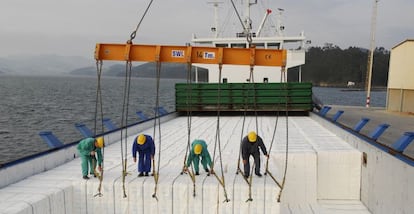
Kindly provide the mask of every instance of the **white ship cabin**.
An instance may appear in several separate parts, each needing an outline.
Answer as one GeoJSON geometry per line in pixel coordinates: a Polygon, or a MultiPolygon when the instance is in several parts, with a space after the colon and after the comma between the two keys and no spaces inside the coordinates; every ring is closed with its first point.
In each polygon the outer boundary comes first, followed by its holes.
{"type": "MultiPolygon", "coordinates": [[[[252,33],[252,40],[251,45],[259,49],[261,48],[268,49],[287,49],[287,63],[286,70],[295,67],[303,65],[305,62],[305,50],[306,38],[303,32],[298,36],[285,36],[263,37],[256,37],[256,33],[252,33]]],[[[253,82],[257,83],[264,82],[281,82],[281,67],[275,67],[255,66],[253,72],[253,80],[250,80],[250,66],[223,65],[221,83],[238,83],[253,82]]],[[[193,35],[192,43],[196,46],[205,46],[207,45],[216,47],[235,48],[249,48],[249,43],[245,33],[237,33],[236,37],[226,38],[197,38],[193,35]]],[[[208,75],[208,82],[217,84],[219,76],[219,70],[217,65],[205,64],[194,64],[197,66],[205,68],[209,70],[208,75]]]]}
{"type": "MultiPolygon", "coordinates": [[[[216,1],[208,2],[214,6],[214,25],[211,29],[212,36],[205,38],[197,38],[194,34],[191,43],[195,46],[207,46],[229,48],[248,48],[252,47],[268,49],[287,49],[287,61],[286,70],[294,67],[299,66],[299,83],[300,81],[300,66],[305,63],[305,46],[308,42],[305,37],[304,32],[302,32],[297,36],[288,36],[284,35],[285,28],[281,21],[281,17],[284,10],[280,8],[277,9],[276,18],[276,25],[266,24],[268,20],[272,18],[272,9],[266,9],[260,22],[258,18],[250,12],[253,5],[260,4],[258,1],[242,0],[240,2],[243,9],[240,10],[243,16],[239,18],[241,28],[235,32],[226,27],[219,25],[220,22],[218,14],[219,6],[222,2],[216,1]],[[253,24],[258,24],[257,30],[253,30],[253,24]]],[[[252,83],[269,82],[282,82],[281,67],[273,67],[255,66],[253,70],[253,77],[250,79],[250,66],[244,66],[224,65],[221,74],[221,78],[219,81],[219,70],[217,65],[195,64],[195,66],[199,66],[208,69],[208,82],[213,83],[221,82],[226,83],[244,83],[248,82],[252,83]]],[[[240,12],[236,11],[237,15],[240,12]]],[[[282,80],[287,82],[287,79],[282,80]]]]}

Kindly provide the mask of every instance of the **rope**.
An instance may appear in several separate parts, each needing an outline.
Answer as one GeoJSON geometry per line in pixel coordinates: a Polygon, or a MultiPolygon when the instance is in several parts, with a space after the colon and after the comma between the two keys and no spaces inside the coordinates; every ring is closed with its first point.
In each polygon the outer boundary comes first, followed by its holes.
{"type": "MultiPolygon", "coordinates": [[[[280,113],[279,110],[279,105],[281,104],[280,102],[276,104],[277,111],[276,112],[276,116],[274,128],[272,136],[271,143],[269,148],[269,152],[268,152],[270,155],[271,149],[272,149],[276,134],[277,127],[278,125],[278,121],[280,113]]],[[[265,175],[269,174],[279,187],[281,187],[281,186],[274,177],[268,169],[269,158],[268,160],[267,158],[265,170],[265,175]]],[[[280,79],[280,83],[282,83],[283,79],[282,80],[282,75],[281,73],[280,79]]],[[[287,95],[285,95],[285,102],[287,102],[287,95]]]]}
{"type": "Polygon", "coordinates": [[[253,90],[254,94],[253,92],[254,106],[255,117],[256,127],[256,131],[257,135],[259,133],[258,130],[258,118],[257,109],[256,92],[256,85],[254,79],[253,70],[253,66],[250,66],[250,78],[251,82],[253,85],[253,90]]]}
{"type": "MultiPolygon", "coordinates": [[[[247,94],[245,98],[245,109],[244,113],[243,122],[240,140],[239,154],[236,174],[241,173],[244,180],[245,180],[249,187],[249,196],[246,202],[254,201],[253,200],[251,196],[253,194],[251,193],[252,181],[253,176],[249,176],[249,178],[246,178],[240,167],[240,162],[242,154],[241,153],[242,145],[242,141],[244,137],[243,131],[244,131],[245,122],[247,113],[248,104],[247,100],[250,94],[250,89],[251,89],[249,86],[247,94]]],[[[253,68],[254,70],[253,66],[250,66],[249,80],[250,80],[251,84],[248,86],[253,85],[254,93],[253,92],[254,101],[255,121],[256,129],[256,133],[258,133],[258,121],[257,116],[258,118],[257,110],[256,93],[256,89],[254,81],[253,68]]],[[[252,174],[255,166],[255,163],[253,162],[251,170],[252,174]]]]}
{"type": "Polygon", "coordinates": [[[132,69],[132,63],[129,61],[126,62],[125,82],[124,86],[123,103],[122,113],[121,124],[121,157],[123,168],[122,173],[122,177],[123,197],[125,198],[127,197],[126,193],[125,184],[125,178],[127,174],[126,167],[127,169],[127,141],[126,143],[127,137],[127,130],[126,126],[127,126],[128,109],[129,99],[130,85],[132,69]],[[124,143],[123,140],[123,132],[125,126],[125,141],[124,143]],[[125,143],[125,149],[124,151],[123,145],[125,143]]]}
{"type": "MultiPolygon", "coordinates": [[[[102,64],[103,64],[101,60],[97,61],[96,60],[97,76],[97,87],[96,96],[95,115],[94,132],[94,136],[98,135],[97,134],[97,128],[98,108],[98,102],[100,105],[100,110],[101,116],[100,114],[101,122],[101,133],[105,132],[104,131],[103,118],[103,110],[101,84],[102,64]]],[[[99,176],[98,174],[99,180],[98,193],[93,196],[97,196],[101,197],[102,195],[101,190],[104,171],[104,147],[102,147],[102,163],[101,172],[99,176]]],[[[94,173],[96,176],[95,169],[95,168],[94,169],[94,173]]],[[[97,165],[93,164],[94,167],[97,167],[95,166],[97,165]]]]}
{"type": "Polygon", "coordinates": [[[222,64],[219,64],[219,76],[218,85],[217,104],[217,118],[216,135],[214,149],[213,156],[213,160],[211,168],[213,172],[214,172],[214,166],[217,144],[219,148],[219,156],[221,172],[221,178],[219,178],[217,174],[213,173],[213,174],[222,186],[223,187],[224,195],[225,199],[224,202],[228,202],[230,201],[228,198],[225,183],[223,166],[222,159],[221,145],[220,136],[220,108],[221,86],[220,88],[221,83],[222,69],[222,64]]]}
{"type": "MultiPolygon", "coordinates": [[[[187,167],[186,166],[186,161],[188,157],[188,153],[191,152],[191,134],[192,114],[192,88],[191,84],[192,80],[192,65],[191,63],[187,63],[187,96],[186,100],[187,110],[187,146],[183,162],[183,166],[182,170],[180,174],[182,175],[187,167]]],[[[195,180],[194,167],[195,166],[191,165],[191,173],[187,168],[188,174],[193,183],[193,197],[197,196],[196,195],[195,186],[195,180]]]]}
{"type": "Polygon", "coordinates": [[[155,184],[154,188],[154,192],[152,196],[154,198],[158,201],[157,195],[159,172],[160,168],[161,152],[161,124],[159,112],[159,91],[160,85],[161,67],[161,63],[158,61],[156,64],[157,77],[156,84],[156,106],[154,124],[154,129],[153,133],[154,139],[155,141],[156,126],[158,120],[158,132],[159,136],[158,163],[158,167],[156,173],[155,170],[155,158],[154,156],[153,163],[153,173],[155,184]]]}
{"type": "Polygon", "coordinates": [[[285,167],[282,182],[278,198],[277,199],[278,202],[280,202],[281,195],[284,188],[286,177],[288,165],[288,153],[289,143],[288,132],[289,134],[288,127],[288,104],[287,100],[288,96],[288,84],[286,80],[286,74],[285,67],[282,67],[282,72],[285,84],[286,96],[286,101],[285,105],[286,113],[285,111],[286,117],[286,142],[285,161],[285,167]]]}
{"type": "Polygon", "coordinates": [[[138,30],[144,18],[153,2],[153,0],[151,0],[148,5],[144,13],[136,27],[136,29],[132,32],[130,36],[130,40],[128,40],[128,43],[132,43],[132,40],[135,38],[137,30],[138,30]]]}

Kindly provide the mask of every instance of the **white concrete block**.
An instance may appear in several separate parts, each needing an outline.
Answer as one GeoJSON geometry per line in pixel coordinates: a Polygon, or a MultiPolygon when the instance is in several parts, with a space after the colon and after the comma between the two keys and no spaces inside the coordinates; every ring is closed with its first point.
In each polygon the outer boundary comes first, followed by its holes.
{"type": "Polygon", "coordinates": [[[0,214],[32,214],[33,212],[32,206],[30,204],[20,201],[2,201],[4,200],[0,201],[0,206],[2,209],[0,210],[0,214]]]}
{"type": "Polygon", "coordinates": [[[361,164],[361,152],[354,150],[339,150],[337,151],[318,151],[318,199],[330,199],[335,200],[340,199],[355,200],[359,200],[360,196],[360,186],[361,164]]]}
{"type": "MultiPolygon", "coordinates": [[[[316,203],[317,177],[316,171],[317,163],[316,154],[312,152],[308,152],[306,153],[289,153],[288,158],[288,166],[285,184],[282,194],[281,201],[284,203],[294,204],[301,203],[316,203]]],[[[278,169],[282,169],[278,173],[278,177],[280,181],[282,181],[284,170],[284,165],[285,155],[280,153],[277,163],[278,165],[278,169]]]]}

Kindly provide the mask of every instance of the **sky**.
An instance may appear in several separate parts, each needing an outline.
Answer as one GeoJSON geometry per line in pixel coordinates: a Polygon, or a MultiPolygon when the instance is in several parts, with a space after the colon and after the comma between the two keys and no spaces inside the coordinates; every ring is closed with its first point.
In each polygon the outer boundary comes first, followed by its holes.
{"type": "MultiPolygon", "coordinates": [[[[17,55],[27,55],[52,54],[66,56],[81,56],[93,59],[94,48],[96,43],[113,43],[124,44],[136,28],[148,5],[151,0],[2,0],[0,4],[0,57],[7,57],[17,55]]],[[[311,41],[311,46],[322,46],[326,43],[331,43],[344,49],[352,46],[370,48],[370,38],[374,0],[257,0],[261,4],[252,7],[252,14],[260,14],[256,17],[259,23],[262,19],[265,9],[269,8],[273,11],[272,15],[276,15],[277,7],[284,10],[281,20],[285,28],[285,35],[299,35],[303,30],[307,39],[311,41]]],[[[211,36],[210,28],[214,25],[214,10],[210,0],[154,0],[137,31],[137,35],[133,41],[134,44],[184,45],[189,42],[194,34],[201,38],[211,36]]],[[[379,0],[378,6],[375,35],[375,46],[390,49],[406,39],[414,39],[414,0],[379,0]]],[[[231,0],[221,0],[219,19],[226,21],[229,13],[235,18],[235,12],[226,8],[231,0]]],[[[232,24],[228,24],[227,28],[239,26],[238,19],[232,24]]],[[[258,23],[254,23],[253,29],[257,29],[258,23]]],[[[241,0],[234,0],[236,4],[241,0]]]]}

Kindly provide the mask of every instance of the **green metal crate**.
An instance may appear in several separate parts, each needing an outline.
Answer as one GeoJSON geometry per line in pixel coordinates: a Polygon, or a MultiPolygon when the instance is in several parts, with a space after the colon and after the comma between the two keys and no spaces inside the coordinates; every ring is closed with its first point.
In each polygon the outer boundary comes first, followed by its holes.
{"type": "Polygon", "coordinates": [[[262,111],[312,111],[312,83],[225,83],[221,84],[215,83],[194,83],[190,84],[184,83],[177,83],[175,87],[176,91],[176,111],[216,111],[220,108],[220,111],[253,111],[257,110],[262,111]]]}

